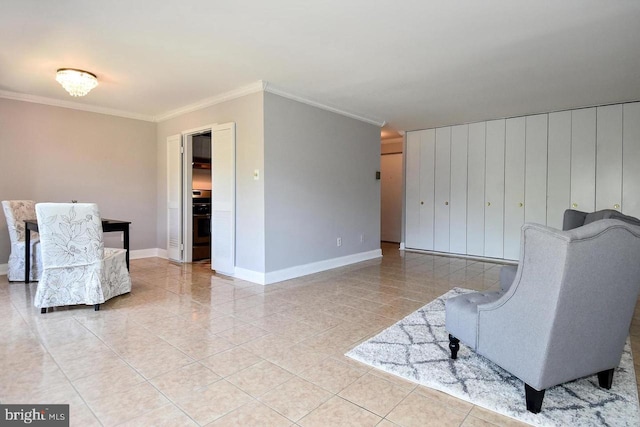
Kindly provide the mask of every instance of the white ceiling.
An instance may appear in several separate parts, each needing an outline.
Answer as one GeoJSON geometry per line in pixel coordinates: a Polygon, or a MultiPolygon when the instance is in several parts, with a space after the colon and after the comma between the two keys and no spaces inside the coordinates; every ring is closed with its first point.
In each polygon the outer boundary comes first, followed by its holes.
{"type": "Polygon", "coordinates": [[[282,90],[375,120],[386,121],[396,130],[409,130],[616,102],[640,100],[640,0],[586,0],[462,0],[458,1],[368,0],[227,0],[148,0],[86,1],[0,0],[0,97],[18,93],[130,112],[149,119],[262,80],[282,90]],[[97,74],[101,84],[85,98],[71,99],[53,78],[59,67],[83,68],[97,74]]]}

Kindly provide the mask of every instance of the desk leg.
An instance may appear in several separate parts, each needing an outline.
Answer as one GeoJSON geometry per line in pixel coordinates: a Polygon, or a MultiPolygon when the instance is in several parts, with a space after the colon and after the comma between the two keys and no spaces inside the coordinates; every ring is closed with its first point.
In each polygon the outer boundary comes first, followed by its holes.
{"type": "Polygon", "coordinates": [[[123,232],[123,238],[124,242],[123,243],[124,249],[126,249],[126,261],[127,269],[129,270],[130,259],[129,240],[129,225],[127,224],[123,232]]]}
{"type": "Polygon", "coordinates": [[[31,231],[25,227],[25,277],[24,275],[25,280],[24,282],[28,284],[30,281],[30,237],[31,231]]]}

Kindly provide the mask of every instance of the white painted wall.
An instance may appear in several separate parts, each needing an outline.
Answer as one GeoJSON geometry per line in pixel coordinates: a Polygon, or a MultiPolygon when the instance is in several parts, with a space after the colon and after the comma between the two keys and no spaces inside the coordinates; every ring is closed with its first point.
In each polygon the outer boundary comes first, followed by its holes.
{"type": "Polygon", "coordinates": [[[157,162],[158,166],[157,181],[157,189],[158,199],[156,207],[158,214],[157,241],[166,243],[166,140],[168,136],[178,134],[186,130],[200,127],[215,123],[236,122],[236,266],[253,271],[263,272],[265,267],[264,200],[264,180],[253,180],[253,170],[264,170],[263,107],[263,92],[258,92],[192,112],[157,123],[157,162]]]}
{"type": "MultiPolygon", "coordinates": [[[[153,249],[157,247],[156,123],[8,99],[0,99],[0,200],[17,199],[31,199],[37,202],[69,202],[73,200],[97,203],[103,217],[127,220],[131,221],[130,246],[132,250],[153,249]]],[[[0,212],[0,265],[7,263],[10,250],[10,243],[4,214],[0,212]]],[[[121,247],[119,233],[104,233],[106,246],[121,247]]]]}
{"type": "Polygon", "coordinates": [[[264,93],[264,153],[265,235],[266,273],[380,249],[380,181],[375,178],[376,171],[380,170],[380,127],[372,125],[269,93],[264,93]],[[336,246],[336,237],[342,237],[342,246],[336,246]],[[364,242],[359,241],[362,234],[364,242]]]}

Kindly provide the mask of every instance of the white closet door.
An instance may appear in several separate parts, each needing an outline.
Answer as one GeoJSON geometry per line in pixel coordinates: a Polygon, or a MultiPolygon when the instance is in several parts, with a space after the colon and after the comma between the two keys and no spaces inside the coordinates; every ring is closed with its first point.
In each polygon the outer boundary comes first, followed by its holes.
{"type": "Polygon", "coordinates": [[[406,179],[406,213],[405,246],[409,248],[427,250],[433,250],[433,241],[434,209],[433,205],[434,193],[435,139],[435,130],[423,130],[425,131],[410,132],[407,136],[407,145],[406,160],[407,164],[406,179]]]}
{"type": "Polygon", "coordinates": [[[524,223],[525,167],[525,117],[506,119],[505,152],[505,202],[504,237],[504,258],[514,260],[519,259],[520,249],[521,228],[524,223]]]}
{"type": "Polygon", "coordinates": [[[504,241],[504,204],[505,182],[505,119],[486,122],[486,148],[485,163],[486,167],[485,186],[485,202],[484,255],[488,257],[502,258],[504,251],[503,245],[504,241]]]}
{"type": "Polygon", "coordinates": [[[467,197],[467,253],[471,255],[484,256],[484,224],[485,220],[484,216],[485,192],[485,148],[486,126],[485,122],[469,124],[468,157],[468,182],[467,186],[468,192],[467,197]]]}
{"type": "Polygon", "coordinates": [[[619,104],[597,108],[596,162],[596,210],[609,209],[620,210],[622,201],[622,148],[623,106],[619,104]]]}
{"type": "Polygon", "coordinates": [[[548,114],[526,116],[525,165],[525,222],[537,223],[545,225],[547,214],[546,210],[547,170],[547,150],[548,114]]]}
{"type": "Polygon", "coordinates": [[[595,211],[595,179],[596,157],[596,108],[587,108],[572,111],[571,165],[571,207],[580,211],[591,212],[595,211]]]}
{"type": "Polygon", "coordinates": [[[175,135],[167,138],[167,257],[171,260],[182,262],[182,223],[181,210],[182,202],[182,171],[181,166],[182,162],[181,145],[182,138],[181,135],[175,135]]]}
{"type": "Polygon", "coordinates": [[[436,129],[435,156],[435,189],[434,208],[435,214],[434,237],[434,251],[449,252],[450,248],[450,213],[449,209],[450,191],[451,155],[451,127],[445,127],[436,129]]]}
{"type": "Polygon", "coordinates": [[[420,170],[420,226],[421,244],[420,249],[429,250],[433,250],[434,240],[434,207],[435,185],[435,130],[429,130],[421,131],[420,170]]]}
{"type": "Polygon", "coordinates": [[[640,218],[640,116],[640,102],[624,104],[623,109],[623,150],[624,154],[623,163],[623,189],[622,210],[625,214],[640,218]]]}
{"type": "Polygon", "coordinates": [[[557,229],[562,229],[564,211],[571,207],[571,111],[549,113],[548,152],[547,215],[547,225],[557,229]]]}
{"type": "Polygon", "coordinates": [[[211,268],[217,272],[229,275],[233,275],[235,271],[235,147],[236,143],[235,132],[235,122],[212,126],[212,181],[211,220],[212,247],[211,268]]]}
{"type": "Polygon", "coordinates": [[[449,213],[450,211],[450,252],[460,254],[467,254],[466,238],[467,216],[467,169],[468,125],[452,126],[451,137],[451,183],[449,213]]]}
{"type": "Polygon", "coordinates": [[[421,136],[419,132],[408,132],[406,135],[406,142],[405,159],[406,165],[405,188],[405,247],[410,248],[418,248],[420,240],[420,146],[421,136]]]}

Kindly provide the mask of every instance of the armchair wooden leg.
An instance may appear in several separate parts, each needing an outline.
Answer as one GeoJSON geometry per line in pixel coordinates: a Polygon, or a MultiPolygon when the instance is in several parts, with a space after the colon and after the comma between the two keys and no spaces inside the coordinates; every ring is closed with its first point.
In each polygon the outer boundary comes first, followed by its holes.
{"type": "Polygon", "coordinates": [[[525,394],[526,404],[527,410],[535,414],[540,413],[545,391],[544,389],[540,391],[536,390],[527,384],[525,382],[525,394]]]}
{"type": "Polygon", "coordinates": [[[456,338],[450,334],[449,335],[449,348],[451,352],[451,359],[457,359],[457,354],[460,347],[459,343],[459,339],[456,338]]]}
{"type": "Polygon", "coordinates": [[[599,386],[606,389],[610,389],[612,385],[613,376],[614,372],[614,369],[611,369],[599,372],[598,373],[598,378],[599,386]]]}
{"type": "Polygon", "coordinates": [[[94,311],[99,311],[100,309],[100,304],[95,304],[94,307],[94,311]]]}

